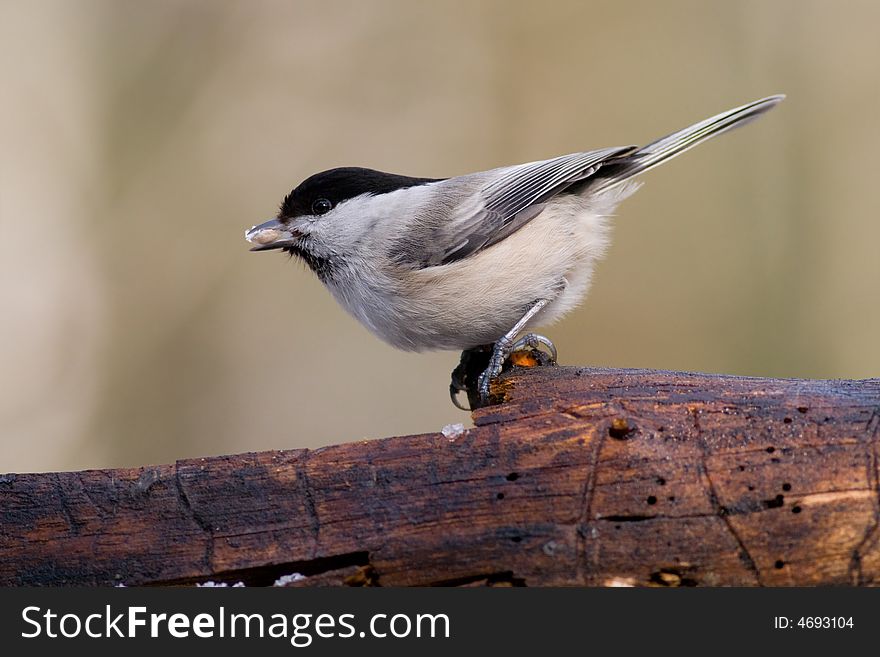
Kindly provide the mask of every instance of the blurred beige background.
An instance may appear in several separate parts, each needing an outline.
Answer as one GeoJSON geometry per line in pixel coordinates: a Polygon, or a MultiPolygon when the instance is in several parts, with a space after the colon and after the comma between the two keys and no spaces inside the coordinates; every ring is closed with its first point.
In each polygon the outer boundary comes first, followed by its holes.
{"type": "Polygon", "coordinates": [[[457,353],[403,354],[379,342],[343,312],[304,267],[280,254],[249,254],[242,229],[272,216],[284,194],[310,173],[335,166],[358,165],[422,176],[446,176],[596,147],[645,142],[737,104],[772,93],[787,92],[789,100],[754,125],[700,147],[644,177],[645,187],[621,208],[610,256],[600,265],[591,296],[579,310],[549,331],[565,363],[679,369],[781,377],[868,377],[880,375],[880,187],[875,159],[880,151],[880,5],[876,2],[761,1],[417,2],[3,1],[0,5],[1,154],[0,159],[0,472],[138,465],[209,454],[319,445],[436,429],[468,418],[450,405],[446,390],[457,353]]]}

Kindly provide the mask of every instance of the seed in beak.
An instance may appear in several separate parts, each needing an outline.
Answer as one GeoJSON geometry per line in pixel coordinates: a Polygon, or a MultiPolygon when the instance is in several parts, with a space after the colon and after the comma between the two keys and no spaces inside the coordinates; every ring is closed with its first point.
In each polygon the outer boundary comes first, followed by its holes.
{"type": "Polygon", "coordinates": [[[281,231],[273,228],[262,229],[254,231],[254,226],[246,235],[247,240],[258,245],[265,245],[277,241],[282,235],[281,231]]]}

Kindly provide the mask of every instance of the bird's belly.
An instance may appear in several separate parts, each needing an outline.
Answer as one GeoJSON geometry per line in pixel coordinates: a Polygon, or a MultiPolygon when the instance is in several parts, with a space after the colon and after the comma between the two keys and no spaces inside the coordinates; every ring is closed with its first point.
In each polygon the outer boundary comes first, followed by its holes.
{"type": "MultiPolygon", "coordinates": [[[[542,214],[512,235],[492,246],[456,262],[418,270],[403,269],[384,272],[383,276],[374,279],[369,293],[345,296],[334,290],[336,298],[374,334],[395,347],[411,351],[464,349],[494,342],[512,328],[538,299],[554,299],[530,324],[536,326],[551,323],[578,304],[588,289],[593,267],[607,245],[607,231],[603,218],[585,211],[582,205],[573,200],[571,207],[563,206],[542,214]]],[[[361,284],[347,289],[365,289],[361,284]]]]}

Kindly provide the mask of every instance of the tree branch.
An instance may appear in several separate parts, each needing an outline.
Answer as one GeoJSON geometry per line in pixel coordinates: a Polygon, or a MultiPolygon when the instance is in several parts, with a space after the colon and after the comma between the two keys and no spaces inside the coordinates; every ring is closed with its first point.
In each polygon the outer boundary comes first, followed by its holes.
{"type": "Polygon", "coordinates": [[[777,380],[654,371],[542,367],[509,371],[493,388],[500,403],[474,411],[475,427],[454,438],[437,433],[359,442],[313,450],[278,451],[180,461],[174,465],[130,469],[0,476],[0,585],[88,585],[189,583],[209,580],[264,585],[295,572],[305,576],[291,585],[795,585],[880,583],[880,492],[877,455],[880,438],[880,380],[852,381],[777,380]]]}

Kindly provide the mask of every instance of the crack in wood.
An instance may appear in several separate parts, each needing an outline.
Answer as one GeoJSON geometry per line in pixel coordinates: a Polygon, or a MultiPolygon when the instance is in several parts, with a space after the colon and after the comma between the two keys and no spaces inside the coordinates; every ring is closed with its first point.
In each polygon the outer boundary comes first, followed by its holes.
{"type": "Polygon", "coordinates": [[[640,522],[657,519],[667,519],[667,516],[657,515],[635,515],[614,515],[604,516],[600,519],[606,521],[622,523],[636,522],[640,522]]]}
{"type": "MultiPolygon", "coordinates": [[[[390,512],[384,500],[384,495],[374,495],[371,504],[366,505],[366,516],[378,531],[377,543],[370,546],[370,549],[375,552],[381,552],[386,547],[388,539],[388,534],[385,530],[386,524],[386,517],[390,512]]],[[[382,481],[381,484],[378,468],[374,465],[372,457],[368,457],[366,463],[369,469],[373,485],[377,488],[381,490],[386,487],[386,482],[382,481]]]]}
{"type": "Polygon", "coordinates": [[[869,435],[871,439],[876,439],[880,431],[880,407],[875,407],[872,411],[871,415],[866,423],[865,432],[869,435]]]}
{"type": "MultiPolygon", "coordinates": [[[[519,423],[525,420],[532,420],[548,416],[559,415],[570,417],[572,413],[572,408],[565,408],[561,410],[554,405],[550,405],[527,413],[516,413],[515,411],[522,403],[516,402],[508,405],[498,405],[483,407],[487,409],[500,408],[511,411],[510,416],[501,416],[497,413],[494,414],[478,415],[474,418],[475,427],[501,426],[510,423],[519,423]]],[[[606,402],[603,401],[600,405],[605,406],[606,402]]]]}
{"type": "Polygon", "coordinates": [[[576,547],[577,551],[576,566],[576,579],[589,586],[589,572],[594,569],[591,565],[586,553],[591,510],[596,488],[597,476],[597,470],[601,452],[606,440],[607,433],[596,426],[594,433],[595,446],[593,448],[590,460],[590,469],[584,483],[581,504],[581,511],[578,521],[576,534],[577,538],[576,547]]]}
{"type": "Polygon", "coordinates": [[[59,501],[59,505],[63,515],[74,535],[80,535],[80,524],[74,518],[68,502],[66,492],[64,491],[60,473],[54,473],[54,481],[59,501]]]}
{"type": "Polygon", "coordinates": [[[431,582],[426,586],[437,587],[463,587],[478,586],[497,587],[501,586],[520,587],[527,587],[526,578],[516,577],[513,571],[504,571],[488,573],[483,573],[456,578],[431,582]]]}
{"type": "MultiPolygon", "coordinates": [[[[863,441],[856,439],[849,440],[843,439],[833,439],[835,440],[822,443],[803,443],[793,444],[778,448],[773,450],[783,455],[787,455],[793,452],[799,452],[810,450],[820,453],[827,448],[833,448],[863,444],[863,441]]],[[[716,457],[748,455],[762,453],[767,453],[767,446],[763,446],[751,449],[732,449],[728,451],[717,451],[712,455],[716,457]]],[[[752,464],[753,467],[763,467],[764,464],[752,464]]]]}
{"type": "Polygon", "coordinates": [[[196,524],[207,536],[205,551],[203,556],[204,566],[207,572],[213,572],[214,556],[214,531],[210,524],[196,510],[191,503],[187,494],[181,477],[180,466],[180,462],[175,462],[174,473],[175,485],[181,505],[196,524]]]}
{"type": "MultiPolygon", "coordinates": [[[[877,442],[872,442],[867,445],[867,481],[873,492],[872,517],[868,523],[862,538],[854,549],[849,564],[848,573],[851,584],[855,586],[862,585],[866,583],[862,568],[862,558],[863,550],[868,546],[876,543],[878,531],[880,527],[880,472],[878,472],[877,442]]],[[[872,434],[872,438],[876,437],[880,425],[879,421],[875,426],[872,434]]],[[[874,416],[880,417],[875,409],[874,416]]],[[[870,427],[871,419],[866,427],[870,427]]]]}
{"type": "Polygon", "coordinates": [[[321,523],[318,513],[311,484],[306,470],[306,466],[310,456],[309,449],[304,449],[297,463],[296,470],[296,479],[299,485],[304,501],[304,505],[309,519],[310,526],[313,536],[313,542],[312,559],[316,558],[318,553],[320,542],[319,542],[321,523]]]}
{"type": "Polygon", "coordinates": [[[89,487],[83,479],[82,473],[80,472],[75,474],[81,490],[86,499],[97,512],[101,513],[103,512],[103,508],[97,504],[93,498],[89,487]]]}
{"type": "Polygon", "coordinates": [[[651,516],[629,515],[622,515],[600,516],[595,521],[612,522],[646,522],[650,521],[667,522],[674,522],[682,520],[695,519],[713,519],[718,517],[717,512],[713,510],[712,512],[704,513],[696,513],[675,515],[669,514],[659,514],[651,516]]]}
{"type": "Polygon", "coordinates": [[[692,413],[698,442],[701,448],[700,474],[703,479],[710,504],[739,547],[739,558],[752,573],[758,586],[763,586],[760,572],[747,547],[730,520],[727,510],[721,505],[720,500],[708,467],[709,447],[704,437],[700,423],[698,410],[694,409],[692,413]]]}
{"type": "Polygon", "coordinates": [[[279,579],[285,576],[299,574],[305,577],[304,585],[309,585],[308,578],[330,574],[330,578],[321,578],[322,586],[330,583],[351,586],[378,586],[378,574],[372,564],[369,553],[365,551],[359,551],[309,559],[264,565],[251,568],[210,571],[203,576],[163,581],[150,582],[151,585],[185,585],[211,581],[232,584],[240,582],[247,586],[271,586],[279,579]],[[360,579],[352,576],[358,572],[364,576],[360,579]]]}

